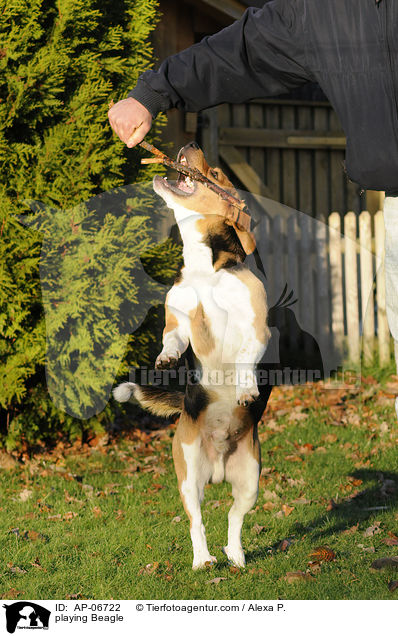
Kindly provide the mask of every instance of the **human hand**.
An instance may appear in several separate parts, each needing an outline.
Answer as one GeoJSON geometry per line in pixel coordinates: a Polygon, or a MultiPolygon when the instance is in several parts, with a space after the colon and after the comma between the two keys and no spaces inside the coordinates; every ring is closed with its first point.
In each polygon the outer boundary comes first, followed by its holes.
{"type": "Polygon", "coordinates": [[[130,148],[141,142],[152,126],[152,115],[142,104],[132,97],[129,97],[114,104],[112,104],[108,112],[108,119],[113,130],[122,141],[130,148]]]}

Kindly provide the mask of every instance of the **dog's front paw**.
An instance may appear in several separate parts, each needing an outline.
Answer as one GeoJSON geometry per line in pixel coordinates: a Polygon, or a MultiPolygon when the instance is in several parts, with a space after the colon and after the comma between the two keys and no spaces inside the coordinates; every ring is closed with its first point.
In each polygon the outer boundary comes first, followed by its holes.
{"type": "Polygon", "coordinates": [[[243,550],[241,547],[231,548],[227,546],[222,548],[223,553],[227,556],[229,563],[239,568],[245,568],[245,555],[243,550]]]}
{"type": "Polygon", "coordinates": [[[170,369],[175,368],[178,362],[179,358],[178,354],[169,354],[166,352],[161,352],[157,358],[155,362],[155,368],[160,370],[165,369],[170,369]]]}
{"type": "Polygon", "coordinates": [[[251,389],[243,389],[241,393],[240,391],[237,395],[237,403],[241,406],[247,406],[254,401],[259,398],[259,392],[256,386],[251,389]]]}

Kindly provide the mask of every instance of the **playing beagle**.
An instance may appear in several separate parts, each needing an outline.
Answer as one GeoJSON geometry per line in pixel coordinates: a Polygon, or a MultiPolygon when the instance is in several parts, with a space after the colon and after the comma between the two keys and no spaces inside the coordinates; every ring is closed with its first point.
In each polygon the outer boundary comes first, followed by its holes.
{"type": "MultiPolygon", "coordinates": [[[[162,416],[180,415],[173,443],[173,458],[183,505],[190,520],[190,530],[193,547],[193,569],[201,568],[217,559],[209,553],[201,512],[204,488],[208,482],[217,483],[224,479],[231,483],[234,502],[229,512],[228,542],[223,552],[234,565],[244,568],[245,558],[241,543],[241,530],[244,517],[257,500],[260,465],[260,449],[257,432],[257,423],[261,414],[256,406],[259,395],[254,368],[264,353],[270,334],[267,324],[267,301],[263,284],[244,264],[245,256],[255,248],[253,236],[232,219],[230,204],[204,185],[180,174],[175,183],[156,175],[153,184],[154,189],[173,210],[182,237],[184,265],[166,299],[163,347],[156,361],[156,368],[169,368],[175,365],[190,343],[196,359],[201,378],[196,384],[188,383],[185,393],[168,391],[155,387],[124,383],[114,389],[114,397],[119,401],[126,401],[133,395],[143,408],[162,416]]],[[[238,193],[220,169],[210,167],[196,143],[191,143],[180,150],[177,161],[197,169],[209,179],[239,199],[238,193]]]]}

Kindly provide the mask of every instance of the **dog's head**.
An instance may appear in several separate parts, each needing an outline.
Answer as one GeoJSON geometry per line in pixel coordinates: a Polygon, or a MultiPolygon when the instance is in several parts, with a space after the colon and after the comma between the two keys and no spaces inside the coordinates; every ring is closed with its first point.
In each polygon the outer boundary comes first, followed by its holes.
{"type": "MultiPolygon", "coordinates": [[[[154,177],[153,186],[156,193],[163,198],[168,206],[174,210],[181,209],[194,212],[205,217],[221,217],[223,222],[233,226],[244,249],[247,254],[252,253],[255,247],[255,242],[251,233],[240,229],[228,217],[232,216],[227,212],[232,205],[202,183],[180,173],[176,181],[172,182],[158,175],[154,177]]],[[[211,181],[240,200],[238,193],[231,182],[219,167],[212,167],[208,164],[202,151],[196,143],[192,142],[180,149],[177,158],[177,162],[184,164],[191,168],[196,168],[211,181]]]]}

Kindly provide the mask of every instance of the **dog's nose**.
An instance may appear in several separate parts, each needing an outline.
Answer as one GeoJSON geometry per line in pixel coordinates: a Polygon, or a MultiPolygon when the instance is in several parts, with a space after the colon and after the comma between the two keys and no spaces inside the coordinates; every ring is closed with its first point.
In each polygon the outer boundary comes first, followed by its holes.
{"type": "Polygon", "coordinates": [[[188,146],[193,148],[197,150],[199,150],[200,149],[198,144],[194,141],[192,141],[188,146]]]}

